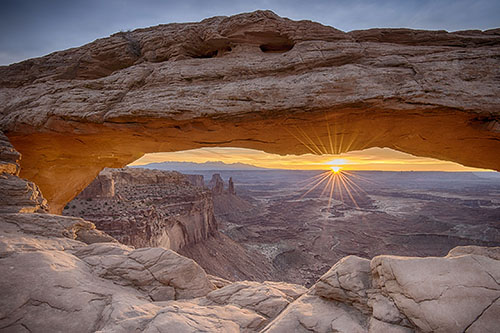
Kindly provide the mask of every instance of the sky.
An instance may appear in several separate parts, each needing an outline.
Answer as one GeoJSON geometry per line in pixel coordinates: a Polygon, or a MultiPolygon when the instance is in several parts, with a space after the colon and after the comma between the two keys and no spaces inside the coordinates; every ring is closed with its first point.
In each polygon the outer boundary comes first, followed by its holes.
{"type": "Polygon", "coordinates": [[[222,161],[226,163],[244,163],[260,167],[277,169],[320,170],[328,170],[333,166],[339,166],[346,170],[370,170],[393,171],[448,171],[452,172],[463,171],[485,171],[485,170],[466,167],[456,163],[434,159],[414,156],[387,148],[372,148],[359,151],[354,151],[339,155],[315,155],[311,154],[301,155],[288,155],[282,156],[251,149],[218,147],[214,148],[203,148],[179,152],[147,154],[129,165],[142,165],[150,163],[168,161],[202,163],[212,161],[222,161]]]}
{"type": "Polygon", "coordinates": [[[98,38],[106,37],[114,33],[144,27],[175,22],[191,22],[214,16],[230,15],[262,9],[269,9],[282,16],[297,20],[308,19],[346,31],[379,27],[405,27],[418,29],[445,30],[452,31],[470,29],[479,29],[483,30],[500,27],[500,0],[493,0],[356,0],[243,0],[180,0],[87,0],[83,1],[71,0],[0,0],[0,65],[5,65],[91,42],[98,38]]]}

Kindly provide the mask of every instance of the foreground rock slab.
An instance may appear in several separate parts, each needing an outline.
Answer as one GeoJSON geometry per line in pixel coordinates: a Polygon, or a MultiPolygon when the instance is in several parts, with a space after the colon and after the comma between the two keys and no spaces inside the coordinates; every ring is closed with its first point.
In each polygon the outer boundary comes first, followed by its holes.
{"type": "Polygon", "coordinates": [[[500,296],[500,263],[498,259],[500,248],[470,247],[456,247],[448,256],[440,258],[436,257],[419,258],[388,256],[376,256],[371,261],[353,256],[347,257],[340,261],[328,272],[306,293],[289,306],[262,331],[265,332],[495,332],[499,327],[500,319],[493,314],[498,312],[500,296]]]}
{"type": "Polygon", "coordinates": [[[215,289],[205,273],[194,261],[162,248],[148,248],[136,250],[117,243],[96,243],[89,245],[72,238],[71,227],[67,225],[68,219],[78,223],[82,220],[46,214],[0,214],[0,286],[3,294],[0,300],[0,331],[11,332],[56,332],[104,332],[155,331],[163,327],[178,327],[180,332],[215,331],[252,332],[266,324],[268,319],[255,312],[227,303],[223,305],[212,304],[207,300],[202,304],[203,297],[215,289]],[[178,301],[161,302],[176,299],[193,299],[189,302],[178,301]],[[39,224],[42,218],[47,228],[39,224]]]}
{"type": "Polygon", "coordinates": [[[134,249],[103,238],[103,243],[86,244],[80,241],[74,225],[81,224],[83,220],[48,214],[16,213],[0,215],[0,285],[2,292],[0,303],[0,331],[17,332],[79,331],[128,332],[133,330],[152,332],[175,328],[180,332],[218,331],[229,332],[495,332],[500,322],[498,316],[500,293],[500,248],[457,247],[446,257],[413,258],[409,257],[379,256],[369,260],[350,256],[340,261],[310,289],[286,283],[241,281],[234,283],[209,276],[193,261],[163,248],[134,249]]]}

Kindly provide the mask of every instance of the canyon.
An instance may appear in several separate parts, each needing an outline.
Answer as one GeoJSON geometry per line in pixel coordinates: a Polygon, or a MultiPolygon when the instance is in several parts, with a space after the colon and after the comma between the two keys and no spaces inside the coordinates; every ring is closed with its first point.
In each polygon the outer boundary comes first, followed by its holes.
{"type": "Polygon", "coordinates": [[[326,180],[313,190],[314,181],[324,171],[282,170],[263,170],[259,171],[219,171],[224,179],[234,178],[238,198],[218,198],[213,202],[220,231],[250,250],[263,254],[271,263],[269,267],[281,281],[311,286],[338,261],[347,256],[354,255],[367,259],[388,253],[401,256],[444,256],[456,246],[470,245],[500,247],[500,179],[497,173],[400,172],[354,171],[344,173],[345,182],[354,185],[336,186],[330,198],[326,180]]]}
{"type": "MultiPolygon", "coordinates": [[[[500,170],[500,80],[500,31],[421,31],[405,29],[374,29],[347,33],[309,21],[291,21],[266,10],[227,17],[214,17],[198,23],[171,24],[119,33],[89,44],[0,68],[0,311],[0,331],[11,332],[154,332],[172,330],[183,332],[493,332],[499,327],[500,297],[500,247],[458,246],[441,256],[405,257],[384,253],[369,259],[356,256],[342,257],[309,287],[283,282],[231,281],[209,274],[195,262],[166,247],[134,248],[124,245],[85,219],[59,215],[65,206],[93,181],[104,167],[121,168],[148,152],[174,151],[207,146],[247,147],[281,154],[336,153],[371,147],[387,147],[417,155],[453,161],[469,166],[500,170]]],[[[92,190],[114,193],[108,179],[92,190]]],[[[210,237],[213,227],[195,237],[210,237]]],[[[463,230],[448,231],[459,235],[463,230]]]]}
{"type": "Polygon", "coordinates": [[[239,200],[234,195],[234,187],[232,181],[225,185],[219,174],[213,175],[207,188],[202,175],[191,175],[174,172],[134,168],[111,169],[107,168],[100,173],[93,182],[65,207],[63,215],[79,217],[96,224],[97,229],[113,237],[121,243],[135,248],[152,247],[165,247],[193,259],[210,274],[231,280],[251,280],[255,281],[278,280],[279,274],[271,269],[272,265],[265,256],[255,251],[250,251],[219,231],[214,212],[214,202],[239,200]]]}
{"type": "Polygon", "coordinates": [[[206,170],[174,172],[157,170],[152,164],[144,168],[106,169],[76,198],[68,204],[62,214],[84,218],[121,242],[135,247],[164,246],[193,259],[210,274],[230,280],[281,281],[310,287],[337,262],[346,256],[354,255],[367,259],[386,253],[420,257],[445,255],[456,246],[470,245],[500,247],[500,178],[496,173],[400,172],[353,171],[344,174],[353,185],[343,188],[337,186],[331,199],[325,192],[325,185],[312,189],[314,182],[323,171],[290,170],[206,170]],[[103,198],[102,192],[94,191],[109,178],[127,178],[126,186],[117,182],[111,200],[103,198]],[[136,242],[132,239],[139,231],[150,243],[136,242]],[[165,233],[178,240],[161,243],[165,233]],[[157,232],[145,234],[146,228],[154,228],[157,232]],[[172,232],[173,225],[180,226],[180,232],[172,232]]]}

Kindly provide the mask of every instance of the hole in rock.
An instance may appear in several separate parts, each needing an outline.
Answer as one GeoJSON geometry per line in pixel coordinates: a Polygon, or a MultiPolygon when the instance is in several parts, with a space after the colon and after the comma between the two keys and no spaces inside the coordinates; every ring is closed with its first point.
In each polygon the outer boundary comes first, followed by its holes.
{"type": "Polygon", "coordinates": [[[194,58],[212,58],[217,56],[218,54],[218,50],[212,50],[214,51],[209,51],[205,53],[201,54],[197,56],[194,56],[194,58]]]}
{"type": "Polygon", "coordinates": [[[288,43],[277,43],[263,44],[259,46],[262,52],[269,53],[284,53],[290,51],[294,46],[294,44],[290,42],[286,42],[288,43]]]}
{"type": "Polygon", "coordinates": [[[227,53],[232,51],[232,48],[229,46],[224,46],[217,49],[213,49],[201,51],[198,52],[191,57],[196,58],[213,58],[219,56],[221,56],[227,53]]]}
{"type": "Polygon", "coordinates": [[[294,47],[295,43],[294,41],[285,35],[273,32],[256,32],[252,33],[247,33],[248,36],[251,36],[252,39],[259,42],[259,46],[262,52],[269,53],[283,53],[289,51],[294,47]]]}
{"type": "Polygon", "coordinates": [[[201,148],[179,152],[147,154],[123,169],[104,169],[90,185],[65,207],[63,214],[83,217],[122,242],[136,247],[161,246],[171,248],[197,261],[208,273],[232,280],[274,280],[310,285],[340,259],[351,254],[368,258],[381,254],[416,256],[441,256],[457,245],[500,246],[500,235],[497,226],[500,215],[500,173],[464,167],[459,164],[410,155],[386,148],[373,148],[341,154],[276,155],[256,150],[237,148],[201,148]]]}

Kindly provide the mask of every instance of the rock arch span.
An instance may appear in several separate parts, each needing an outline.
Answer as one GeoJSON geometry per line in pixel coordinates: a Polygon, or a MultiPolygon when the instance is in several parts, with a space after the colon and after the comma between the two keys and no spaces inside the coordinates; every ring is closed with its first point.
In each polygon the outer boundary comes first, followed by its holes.
{"type": "Polygon", "coordinates": [[[206,146],[228,146],[250,148],[281,154],[301,154],[310,152],[308,145],[321,152],[342,152],[373,147],[387,147],[417,155],[453,161],[469,166],[500,170],[500,30],[454,32],[395,29],[374,29],[347,33],[309,21],[291,21],[266,10],[229,17],[214,17],[198,23],[171,24],[119,33],[86,45],[0,68],[1,128],[22,156],[20,175],[36,182],[49,202],[51,212],[57,212],[92,180],[103,167],[121,167],[149,152],[184,150],[206,146]]]}

